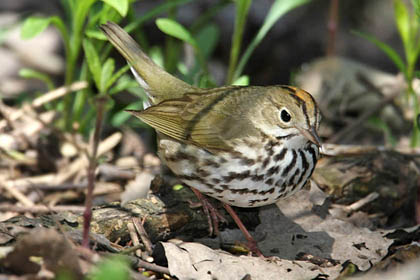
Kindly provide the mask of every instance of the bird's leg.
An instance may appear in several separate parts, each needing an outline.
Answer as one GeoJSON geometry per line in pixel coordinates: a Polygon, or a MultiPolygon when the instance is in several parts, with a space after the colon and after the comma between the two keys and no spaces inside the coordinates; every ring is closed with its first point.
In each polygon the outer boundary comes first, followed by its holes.
{"type": "Polygon", "coordinates": [[[249,248],[251,252],[255,253],[256,255],[260,257],[264,257],[260,250],[258,248],[257,243],[253,237],[251,235],[242,222],[239,217],[230,205],[223,203],[223,205],[226,210],[231,216],[237,225],[244,235],[248,242],[248,248],[249,248]]]}
{"type": "Polygon", "coordinates": [[[193,188],[191,188],[194,193],[200,201],[202,205],[204,211],[206,215],[208,220],[209,228],[210,235],[214,234],[218,236],[219,236],[219,232],[218,223],[220,222],[227,223],[226,219],[222,216],[219,212],[210,202],[204,195],[197,190],[193,188]]]}

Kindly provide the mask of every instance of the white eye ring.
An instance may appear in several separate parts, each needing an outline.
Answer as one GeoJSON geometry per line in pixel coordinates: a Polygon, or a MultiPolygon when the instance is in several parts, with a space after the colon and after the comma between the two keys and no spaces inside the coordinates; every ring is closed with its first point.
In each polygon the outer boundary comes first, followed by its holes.
{"type": "Polygon", "coordinates": [[[285,123],[286,123],[290,122],[291,118],[291,116],[287,109],[283,108],[282,108],[279,113],[280,119],[285,123]]]}

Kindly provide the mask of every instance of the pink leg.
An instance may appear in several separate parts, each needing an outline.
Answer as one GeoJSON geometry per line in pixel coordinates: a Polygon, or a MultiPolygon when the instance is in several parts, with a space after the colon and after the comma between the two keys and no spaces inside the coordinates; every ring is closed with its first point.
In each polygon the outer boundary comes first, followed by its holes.
{"type": "Polygon", "coordinates": [[[214,234],[219,236],[219,230],[218,226],[219,222],[227,222],[226,220],[219,212],[209,201],[204,195],[197,190],[193,188],[191,188],[192,190],[200,201],[202,205],[204,211],[208,219],[209,228],[209,232],[211,236],[214,232],[214,234]]]}
{"type": "Polygon", "coordinates": [[[251,252],[255,253],[256,255],[260,257],[264,257],[260,250],[258,248],[257,243],[246,228],[242,222],[239,217],[235,212],[230,205],[223,203],[223,205],[226,210],[231,216],[237,225],[244,235],[248,242],[248,246],[251,252]]]}

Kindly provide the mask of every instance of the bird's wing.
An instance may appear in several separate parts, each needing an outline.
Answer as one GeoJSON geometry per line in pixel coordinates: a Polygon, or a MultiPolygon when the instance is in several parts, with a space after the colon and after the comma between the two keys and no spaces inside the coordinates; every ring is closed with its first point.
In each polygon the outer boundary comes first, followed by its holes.
{"type": "Polygon", "coordinates": [[[184,143],[194,144],[211,152],[232,150],[232,147],[228,144],[229,140],[256,133],[254,128],[246,116],[249,106],[244,106],[247,101],[241,100],[247,97],[246,88],[238,87],[227,87],[211,90],[207,93],[191,94],[187,94],[183,97],[164,101],[143,111],[130,111],[137,117],[161,133],[184,143]]]}

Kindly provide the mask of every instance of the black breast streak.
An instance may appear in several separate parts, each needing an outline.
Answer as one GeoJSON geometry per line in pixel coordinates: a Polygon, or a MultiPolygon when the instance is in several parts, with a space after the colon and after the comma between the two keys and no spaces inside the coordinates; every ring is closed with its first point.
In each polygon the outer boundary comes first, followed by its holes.
{"type": "Polygon", "coordinates": [[[264,175],[263,174],[259,175],[256,174],[252,176],[251,179],[251,180],[255,182],[262,181],[264,179],[264,175]]]}
{"type": "Polygon", "coordinates": [[[230,192],[233,194],[237,194],[235,193],[242,194],[253,194],[255,195],[259,192],[255,189],[242,188],[240,189],[230,189],[230,192]]]}
{"type": "Polygon", "coordinates": [[[216,162],[209,159],[207,159],[203,161],[203,163],[204,165],[216,168],[219,168],[220,166],[220,164],[216,162]]]}
{"type": "Polygon", "coordinates": [[[268,157],[263,161],[262,168],[263,169],[265,169],[269,163],[271,159],[272,158],[268,157]]]}
{"type": "Polygon", "coordinates": [[[274,161],[279,161],[283,160],[287,152],[287,149],[285,148],[283,148],[280,153],[276,154],[274,157],[274,161]]]}
{"type": "Polygon", "coordinates": [[[301,150],[299,152],[302,162],[302,172],[296,184],[300,184],[304,178],[304,176],[307,172],[309,167],[309,164],[307,160],[306,159],[305,153],[301,150]]]}
{"type": "Polygon", "coordinates": [[[290,186],[292,186],[292,188],[296,185],[298,184],[296,183],[295,185],[294,179],[295,181],[295,178],[299,175],[300,171],[298,168],[294,171],[296,172],[292,175],[288,181],[287,185],[290,186]]]}
{"type": "Polygon", "coordinates": [[[287,175],[292,169],[295,166],[296,162],[297,154],[295,150],[292,150],[292,154],[293,153],[291,162],[285,167],[281,175],[282,177],[286,177],[287,175]]]}
{"type": "Polygon", "coordinates": [[[233,172],[229,172],[227,176],[224,176],[222,177],[224,182],[227,183],[228,183],[234,180],[238,180],[240,181],[250,177],[250,170],[247,170],[240,173],[233,172]]]}
{"type": "Polygon", "coordinates": [[[269,171],[266,172],[266,176],[268,177],[272,177],[271,176],[278,173],[279,171],[279,167],[280,169],[279,165],[275,165],[277,166],[274,166],[267,170],[269,171]]]}
{"type": "Polygon", "coordinates": [[[272,187],[268,189],[267,190],[258,192],[259,195],[263,195],[270,194],[274,193],[275,188],[273,187],[272,187]]]}

